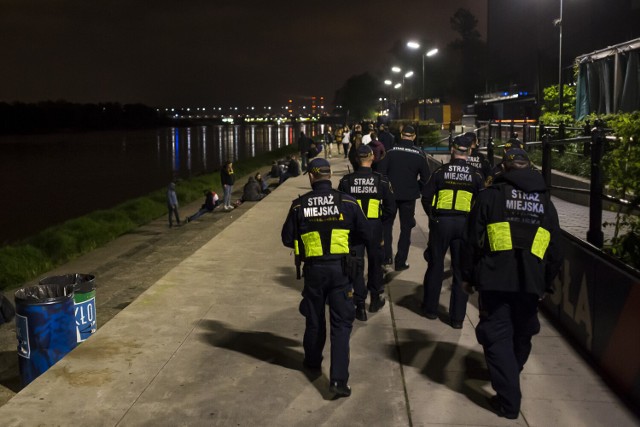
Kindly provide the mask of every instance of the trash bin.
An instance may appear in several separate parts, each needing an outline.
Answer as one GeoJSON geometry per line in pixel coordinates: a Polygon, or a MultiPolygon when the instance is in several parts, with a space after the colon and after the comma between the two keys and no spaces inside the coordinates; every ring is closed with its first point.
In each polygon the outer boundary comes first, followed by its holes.
{"type": "Polygon", "coordinates": [[[69,274],[58,276],[50,276],[39,281],[41,285],[57,284],[58,285],[73,285],[74,289],[75,316],[76,328],[76,338],[78,343],[82,342],[89,338],[97,329],[95,298],[95,276],[88,274],[69,274]]]}
{"type": "Polygon", "coordinates": [[[73,285],[37,285],[19,289],[15,294],[16,316],[16,332],[18,343],[19,367],[23,386],[27,385],[53,365],[76,346],[75,322],[73,296],[73,285]]]}

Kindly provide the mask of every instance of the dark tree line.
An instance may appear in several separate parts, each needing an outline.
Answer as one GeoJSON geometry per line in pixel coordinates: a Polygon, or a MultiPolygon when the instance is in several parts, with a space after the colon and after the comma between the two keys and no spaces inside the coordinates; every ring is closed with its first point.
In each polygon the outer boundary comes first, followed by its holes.
{"type": "Polygon", "coordinates": [[[168,124],[169,120],[165,116],[158,113],[155,108],[139,104],[102,103],[98,104],[78,104],[65,101],[47,101],[35,103],[0,103],[0,133],[5,134],[14,133],[47,132],[65,130],[94,130],[144,128],[153,127],[168,124]]]}

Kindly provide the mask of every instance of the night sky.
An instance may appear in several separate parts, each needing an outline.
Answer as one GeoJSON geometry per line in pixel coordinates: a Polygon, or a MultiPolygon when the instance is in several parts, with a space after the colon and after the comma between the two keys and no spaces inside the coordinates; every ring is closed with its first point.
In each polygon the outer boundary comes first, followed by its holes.
{"type": "Polygon", "coordinates": [[[487,0],[434,0],[382,1],[325,0],[321,1],[177,0],[0,0],[0,51],[3,57],[0,72],[0,102],[31,102],[62,99],[73,102],[103,102],[142,103],[154,106],[258,106],[283,104],[289,98],[324,96],[330,104],[335,92],[351,76],[367,72],[381,77],[392,61],[389,51],[396,40],[421,39],[442,47],[457,37],[450,27],[449,19],[459,7],[467,8],[479,19],[479,31],[485,39],[487,0]]]}

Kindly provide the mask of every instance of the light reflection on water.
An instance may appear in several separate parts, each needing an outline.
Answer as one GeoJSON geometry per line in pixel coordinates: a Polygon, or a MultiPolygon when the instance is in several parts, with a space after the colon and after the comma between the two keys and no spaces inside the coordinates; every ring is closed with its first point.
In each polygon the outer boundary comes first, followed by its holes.
{"type": "MultiPolygon", "coordinates": [[[[215,125],[128,131],[113,131],[38,135],[0,136],[0,200],[4,200],[11,208],[5,209],[0,217],[0,245],[34,234],[47,227],[98,209],[109,208],[132,198],[139,197],[166,186],[171,181],[186,178],[216,171],[227,160],[240,161],[296,142],[301,130],[308,135],[315,135],[319,126],[304,124],[288,125],[215,125]]],[[[211,182],[216,189],[220,186],[220,182],[211,182]]]]}

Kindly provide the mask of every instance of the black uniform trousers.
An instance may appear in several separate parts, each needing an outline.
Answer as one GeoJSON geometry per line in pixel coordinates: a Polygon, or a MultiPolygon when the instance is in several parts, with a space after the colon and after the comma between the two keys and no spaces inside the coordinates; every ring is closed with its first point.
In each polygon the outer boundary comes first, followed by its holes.
{"type": "Polygon", "coordinates": [[[411,240],[411,230],[416,226],[415,215],[415,211],[416,199],[411,200],[396,200],[396,209],[393,213],[392,218],[385,224],[384,231],[384,259],[388,260],[392,258],[392,245],[393,237],[392,232],[397,213],[399,214],[400,222],[400,233],[395,260],[395,265],[401,265],[405,264],[407,259],[411,240]]]}
{"type": "Polygon", "coordinates": [[[355,308],[353,300],[352,283],[344,273],[341,260],[325,261],[306,261],[303,268],[304,274],[304,288],[302,292],[303,299],[300,304],[300,312],[306,319],[306,326],[303,341],[306,365],[320,367],[323,358],[322,354],[326,339],[326,329],[325,306],[328,303],[330,314],[330,330],[331,352],[330,380],[347,382],[349,377],[349,345],[350,335],[355,317],[355,308]]]}
{"type": "MultiPolygon", "coordinates": [[[[369,220],[371,232],[372,251],[367,251],[367,269],[368,275],[366,287],[364,277],[364,268],[359,268],[353,283],[354,291],[354,301],[356,305],[366,302],[367,292],[371,292],[372,295],[378,295],[384,293],[384,288],[382,264],[384,255],[384,249],[382,245],[383,237],[383,226],[381,220],[369,220]]],[[[365,253],[365,244],[353,246],[357,257],[364,257],[365,253]]]]}
{"type": "Polygon", "coordinates": [[[495,390],[505,411],[510,414],[516,414],[520,411],[521,399],[519,376],[529,356],[532,347],[531,342],[532,337],[540,331],[540,324],[537,316],[538,296],[534,294],[515,292],[481,291],[479,295],[480,311],[480,320],[476,330],[476,336],[478,341],[483,347],[493,389],[495,390]]]}
{"type": "Polygon", "coordinates": [[[447,249],[451,251],[452,290],[449,305],[449,317],[451,321],[459,322],[464,320],[468,296],[462,289],[462,279],[460,261],[462,238],[466,219],[464,215],[439,216],[436,221],[429,220],[429,239],[427,248],[424,253],[424,257],[428,264],[424,279],[424,292],[422,310],[427,313],[437,314],[444,273],[444,262],[447,249]]]}

